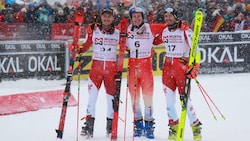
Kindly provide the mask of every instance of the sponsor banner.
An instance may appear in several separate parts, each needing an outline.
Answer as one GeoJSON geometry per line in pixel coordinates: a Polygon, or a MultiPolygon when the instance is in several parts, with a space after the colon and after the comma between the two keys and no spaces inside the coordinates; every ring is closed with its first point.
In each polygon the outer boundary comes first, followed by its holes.
{"type": "Polygon", "coordinates": [[[200,34],[199,43],[201,54],[201,66],[200,73],[208,74],[209,73],[222,73],[243,72],[250,72],[250,55],[249,57],[250,49],[250,35],[249,31],[240,31],[236,32],[226,32],[208,33],[204,33],[204,32],[200,34]]]}
{"type": "Polygon", "coordinates": [[[250,51],[250,42],[231,42],[225,43],[218,43],[212,44],[214,43],[206,44],[200,44],[201,58],[201,66],[200,73],[204,74],[213,73],[223,73],[244,72],[250,72],[250,55],[249,57],[250,51]]]}
{"type": "Polygon", "coordinates": [[[26,42],[22,41],[16,42],[0,42],[0,70],[2,78],[20,78],[45,77],[49,77],[64,78],[65,74],[65,43],[63,42],[36,41],[32,41],[26,42]]]}
{"type": "Polygon", "coordinates": [[[17,23],[0,23],[0,41],[17,40],[50,40],[51,33],[51,29],[50,25],[36,24],[17,23]]]}
{"type": "MultiPolygon", "coordinates": [[[[66,41],[72,39],[73,36],[72,36],[74,32],[74,24],[52,24],[52,29],[51,40],[57,40],[66,41]]],[[[81,31],[80,38],[84,38],[85,36],[85,32],[87,25],[83,25],[81,29],[81,31]]]]}
{"type": "Polygon", "coordinates": [[[250,32],[246,30],[247,31],[230,32],[202,32],[200,35],[199,42],[200,44],[205,43],[210,43],[227,42],[237,42],[246,41],[250,41],[250,32]]]}

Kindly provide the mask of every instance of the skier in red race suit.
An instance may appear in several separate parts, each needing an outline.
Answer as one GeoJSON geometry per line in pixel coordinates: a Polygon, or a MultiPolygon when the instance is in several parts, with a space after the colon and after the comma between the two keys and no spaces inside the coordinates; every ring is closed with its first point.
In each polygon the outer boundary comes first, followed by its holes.
{"type": "Polygon", "coordinates": [[[102,10],[101,15],[101,24],[97,26],[93,24],[86,29],[86,34],[87,40],[82,46],[81,52],[85,52],[92,45],[93,50],[93,54],[92,59],[93,59],[91,68],[89,73],[88,82],[88,90],[89,96],[87,108],[87,114],[86,119],[85,126],[82,127],[82,135],[86,135],[90,137],[93,137],[94,126],[96,106],[96,102],[98,97],[98,93],[103,81],[106,90],[107,110],[107,125],[106,130],[107,134],[111,133],[112,128],[113,110],[112,100],[116,90],[115,75],[117,71],[117,66],[116,62],[117,58],[116,56],[117,46],[119,45],[120,37],[120,31],[114,28],[114,21],[115,15],[113,9],[107,7],[102,10]]]}
{"type": "MultiPolygon", "coordinates": [[[[166,56],[162,72],[162,80],[164,93],[166,97],[167,109],[168,116],[169,120],[169,127],[170,125],[168,140],[175,140],[178,129],[179,122],[179,118],[176,111],[175,105],[176,101],[176,97],[175,92],[177,88],[180,96],[184,93],[186,78],[196,78],[197,74],[199,70],[199,58],[196,59],[197,61],[193,68],[189,68],[188,63],[189,57],[189,53],[191,46],[192,39],[191,38],[193,33],[185,21],[181,21],[182,11],[174,8],[166,8],[164,15],[165,22],[167,23],[167,27],[163,31],[158,38],[162,38],[162,42],[158,39],[156,44],[164,43],[166,50],[166,56]]],[[[197,117],[194,109],[191,103],[191,101],[189,98],[187,106],[187,112],[193,132],[194,140],[201,140],[201,123],[197,117]]]]}
{"type": "Polygon", "coordinates": [[[139,6],[134,6],[129,9],[129,14],[131,19],[131,23],[128,27],[127,34],[127,45],[129,54],[128,67],[128,86],[132,102],[132,106],[134,114],[134,137],[140,137],[145,133],[146,138],[154,139],[154,123],[155,125],[153,114],[153,95],[154,85],[151,58],[153,54],[152,50],[153,46],[154,38],[157,34],[157,32],[162,30],[153,30],[149,24],[144,22],[145,12],[143,7],[139,6]],[[141,108],[140,97],[142,92],[142,97],[144,101],[144,115],[141,108]]]}

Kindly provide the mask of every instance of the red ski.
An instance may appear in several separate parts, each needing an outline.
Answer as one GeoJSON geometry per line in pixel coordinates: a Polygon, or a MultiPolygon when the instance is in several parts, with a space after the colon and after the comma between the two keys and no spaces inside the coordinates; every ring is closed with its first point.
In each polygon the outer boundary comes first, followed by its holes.
{"type": "Polygon", "coordinates": [[[118,124],[119,112],[120,94],[121,83],[122,77],[122,73],[124,58],[124,54],[126,47],[127,30],[128,24],[128,20],[123,17],[120,23],[120,48],[118,56],[118,58],[117,73],[115,77],[116,85],[116,92],[114,96],[113,103],[113,107],[114,111],[112,125],[111,141],[115,141],[117,140],[118,124]]]}
{"type": "Polygon", "coordinates": [[[63,102],[61,114],[59,124],[59,126],[57,130],[56,128],[57,138],[63,139],[63,134],[65,121],[67,109],[68,103],[69,98],[71,94],[71,85],[73,70],[74,64],[76,57],[76,53],[77,53],[79,49],[78,43],[79,37],[80,39],[81,26],[83,22],[84,16],[84,9],[80,7],[78,7],[74,16],[75,20],[74,31],[73,38],[73,42],[69,48],[70,52],[70,58],[69,65],[67,73],[66,86],[63,95],[63,102]]]}

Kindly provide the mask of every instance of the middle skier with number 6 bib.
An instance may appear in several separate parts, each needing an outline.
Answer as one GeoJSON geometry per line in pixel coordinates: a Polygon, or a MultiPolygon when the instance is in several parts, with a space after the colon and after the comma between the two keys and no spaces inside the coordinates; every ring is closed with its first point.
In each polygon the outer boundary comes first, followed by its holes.
{"type": "MultiPolygon", "coordinates": [[[[152,32],[150,25],[144,22],[145,14],[144,8],[140,6],[132,6],[129,10],[129,14],[131,19],[131,23],[128,28],[127,33],[128,33],[127,38],[127,45],[129,54],[128,67],[128,85],[129,91],[131,98],[132,103],[132,107],[134,114],[134,137],[139,137],[145,134],[146,138],[153,139],[154,137],[154,123],[155,125],[153,114],[153,91],[154,85],[153,78],[152,65],[151,58],[154,52],[152,51],[154,39],[157,34],[152,32]],[[141,99],[141,92],[144,103],[144,116],[142,110],[140,101],[141,99]]],[[[153,31],[157,32],[156,30],[153,31]]]]}

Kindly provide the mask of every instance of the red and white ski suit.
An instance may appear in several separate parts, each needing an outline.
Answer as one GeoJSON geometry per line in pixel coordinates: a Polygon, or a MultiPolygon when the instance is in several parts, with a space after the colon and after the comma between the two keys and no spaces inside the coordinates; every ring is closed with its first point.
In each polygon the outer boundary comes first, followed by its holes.
{"type": "Polygon", "coordinates": [[[89,74],[88,81],[88,89],[89,97],[87,109],[87,115],[91,115],[91,117],[95,117],[96,105],[99,90],[103,81],[106,90],[107,106],[107,118],[113,119],[113,107],[112,100],[116,90],[115,76],[117,69],[116,58],[117,60],[116,53],[118,44],[119,46],[120,36],[120,31],[116,29],[115,30],[113,34],[108,33],[104,33],[97,27],[98,28],[92,30],[94,32],[90,32],[92,29],[88,29],[87,38],[88,36],[87,41],[83,44],[83,48],[82,51],[84,51],[88,50],[91,45],[93,49],[92,64],[89,74]]]}
{"type": "MultiPolygon", "coordinates": [[[[192,31],[190,29],[184,30],[180,28],[174,29],[176,30],[170,31],[167,26],[163,31],[162,34],[162,40],[165,46],[166,52],[166,56],[162,72],[162,80],[164,93],[166,97],[167,109],[169,121],[169,125],[178,123],[179,118],[176,111],[175,105],[176,101],[176,97],[175,93],[176,89],[180,95],[184,93],[185,86],[186,80],[186,76],[187,66],[191,44],[192,31]]],[[[192,105],[190,100],[188,100],[187,111],[188,116],[190,121],[190,125],[198,121],[195,111],[192,105]]]]}
{"type": "Polygon", "coordinates": [[[151,56],[152,58],[152,52],[154,37],[157,34],[152,32],[150,25],[146,23],[139,28],[134,28],[132,32],[132,25],[129,25],[127,32],[128,33],[127,42],[127,46],[129,50],[129,54],[130,54],[128,62],[128,84],[129,90],[131,97],[132,103],[132,107],[135,115],[134,116],[135,120],[144,118],[146,120],[150,121],[154,119],[153,116],[153,95],[154,85],[152,67],[151,56]],[[142,113],[140,100],[141,96],[141,92],[142,92],[142,96],[144,103],[144,116],[142,113]]]}

